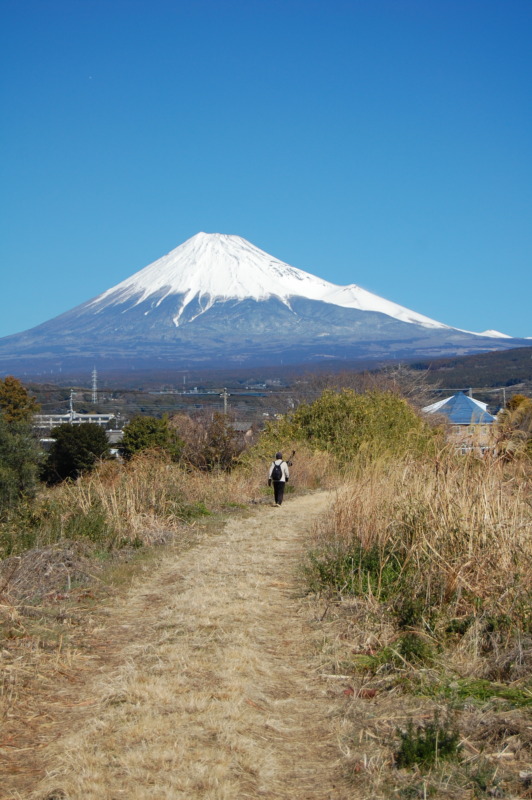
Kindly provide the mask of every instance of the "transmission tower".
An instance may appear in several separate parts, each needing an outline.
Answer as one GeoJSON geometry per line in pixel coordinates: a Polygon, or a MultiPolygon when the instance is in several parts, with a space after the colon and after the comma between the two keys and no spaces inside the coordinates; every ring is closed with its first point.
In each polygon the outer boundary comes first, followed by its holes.
{"type": "Polygon", "coordinates": [[[92,373],[92,403],[95,404],[97,403],[97,371],[95,367],[94,366],[92,373]]]}

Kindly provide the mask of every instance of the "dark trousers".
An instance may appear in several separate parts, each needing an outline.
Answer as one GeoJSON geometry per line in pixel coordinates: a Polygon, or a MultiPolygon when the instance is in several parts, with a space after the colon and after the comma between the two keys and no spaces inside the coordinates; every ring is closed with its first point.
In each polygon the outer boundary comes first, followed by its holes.
{"type": "Polygon", "coordinates": [[[273,481],[274,495],[275,503],[281,505],[283,501],[285,482],[283,481],[273,481]]]}

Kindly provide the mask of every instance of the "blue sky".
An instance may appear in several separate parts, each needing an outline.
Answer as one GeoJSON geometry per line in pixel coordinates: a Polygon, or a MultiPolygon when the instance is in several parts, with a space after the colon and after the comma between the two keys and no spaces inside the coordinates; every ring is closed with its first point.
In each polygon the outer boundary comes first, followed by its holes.
{"type": "Polygon", "coordinates": [[[0,337],[27,329],[96,296],[201,231],[239,234],[278,258],[339,284],[353,283],[447,324],[478,331],[493,328],[515,336],[532,336],[532,47],[532,2],[526,0],[68,0],[0,0],[1,105],[0,176],[1,231],[0,244],[1,292],[0,337]]]}

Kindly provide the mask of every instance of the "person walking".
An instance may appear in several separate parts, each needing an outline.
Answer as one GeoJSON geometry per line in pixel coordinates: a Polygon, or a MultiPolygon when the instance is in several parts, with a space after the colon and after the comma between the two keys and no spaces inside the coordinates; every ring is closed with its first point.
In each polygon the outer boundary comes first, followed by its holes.
{"type": "Polygon", "coordinates": [[[283,501],[285,485],[289,480],[289,473],[288,464],[283,459],[281,452],[277,452],[274,460],[271,465],[269,470],[268,485],[270,487],[273,483],[275,507],[280,507],[283,501]]]}

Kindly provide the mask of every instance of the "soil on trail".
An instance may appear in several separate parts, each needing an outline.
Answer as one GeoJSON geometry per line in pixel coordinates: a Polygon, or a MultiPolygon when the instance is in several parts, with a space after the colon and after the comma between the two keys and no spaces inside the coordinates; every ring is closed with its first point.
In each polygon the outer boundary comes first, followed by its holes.
{"type": "Polygon", "coordinates": [[[353,800],[355,795],[342,776],[339,746],[339,692],[329,693],[330,682],[319,674],[319,625],[302,596],[297,570],[314,522],[327,508],[331,495],[322,492],[289,500],[281,507],[258,508],[249,518],[232,520],[184,554],[168,556],[150,576],[114,603],[104,628],[98,633],[101,648],[113,650],[111,662],[95,656],[93,673],[78,697],[80,709],[69,716],[69,731],[46,750],[48,778],[40,782],[30,797],[76,800],[195,800],[242,800],[249,798],[312,800],[353,800]]]}

